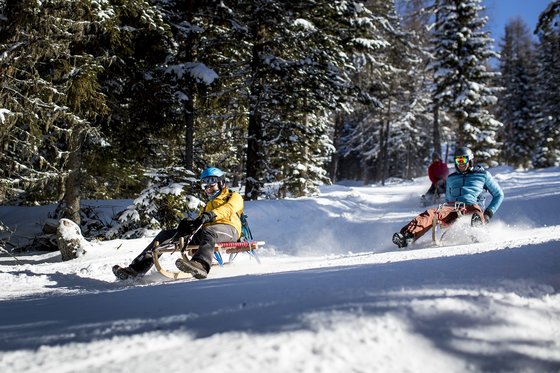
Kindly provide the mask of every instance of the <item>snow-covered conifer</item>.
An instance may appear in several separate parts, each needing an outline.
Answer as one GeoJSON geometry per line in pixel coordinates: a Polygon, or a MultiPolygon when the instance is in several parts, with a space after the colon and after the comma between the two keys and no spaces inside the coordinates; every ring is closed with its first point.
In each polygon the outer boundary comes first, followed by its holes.
{"type": "Polygon", "coordinates": [[[547,167],[560,165],[560,105],[560,66],[558,62],[560,58],[560,29],[559,25],[560,17],[560,3],[557,1],[550,4],[541,16],[541,22],[538,29],[539,42],[537,55],[538,65],[537,77],[538,77],[536,105],[536,113],[535,124],[539,132],[539,140],[534,158],[534,167],[547,167]]]}
{"type": "Polygon", "coordinates": [[[527,167],[531,165],[534,148],[537,141],[537,133],[534,126],[535,84],[535,57],[534,48],[529,31],[521,19],[514,19],[507,24],[501,50],[500,68],[501,74],[500,84],[503,88],[499,95],[497,110],[498,119],[504,124],[500,132],[503,145],[501,158],[508,164],[518,167],[527,167]]]}
{"type": "Polygon", "coordinates": [[[476,154],[479,161],[491,165],[496,163],[500,147],[496,140],[496,132],[502,124],[489,113],[489,108],[497,102],[497,88],[491,86],[492,80],[498,74],[490,71],[488,65],[489,59],[498,55],[492,50],[492,40],[484,29],[488,18],[482,16],[483,7],[480,0],[439,0],[438,5],[434,37],[433,62],[430,67],[434,74],[433,98],[441,109],[449,110],[456,123],[457,144],[470,146],[476,154]]]}
{"type": "Polygon", "coordinates": [[[184,218],[196,218],[204,204],[200,199],[200,188],[196,188],[196,178],[192,172],[180,167],[170,167],[162,169],[154,170],[146,175],[151,183],[140,194],[127,209],[119,213],[117,217],[118,223],[105,234],[109,238],[115,238],[119,237],[130,238],[142,237],[149,230],[156,230],[176,228],[178,222],[184,218]]]}

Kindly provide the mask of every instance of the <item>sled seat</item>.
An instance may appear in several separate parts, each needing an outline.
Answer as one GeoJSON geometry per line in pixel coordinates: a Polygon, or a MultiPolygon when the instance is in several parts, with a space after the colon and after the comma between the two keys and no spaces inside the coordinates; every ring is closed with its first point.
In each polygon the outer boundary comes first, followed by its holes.
{"type": "MultiPolygon", "coordinates": [[[[246,252],[257,260],[256,261],[260,264],[260,260],[257,251],[257,249],[263,246],[266,242],[253,240],[251,241],[227,242],[219,242],[215,244],[214,251],[214,257],[220,266],[224,266],[223,254],[229,254],[228,262],[231,264],[239,252],[246,252]]],[[[197,252],[199,245],[188,245],[183,252],[180,248],[184,246],[183,238],[178,243],[167,243],[160,246],[156,243],[156,246],[153,250],[153,259],[154,265],[161,274],[169,278],[174,279],[190,278],[192,275],[182,272],[173,272],[165,270],[161,265],[159,259],[160,255],[164,253],[180,253],[183,258],[187,260],[197,252]]]]}
{"type": "MultiPolygon", "coordinates": [[[[262,241],[241,241],[239,242],[220,242],[215,244],[214,255],[219,265],[223,265],[224,263],[222,253],[229,254],[228,262],[232,262],[239,252],[246,252],[250,255],[254,257],[259,264],[261,263],[256,250],[266,242],[262,241]]],[[[187,251],[189,256],[194,255],[198,249],[198,245],[188,245],[185,251],[187,251]]]]}

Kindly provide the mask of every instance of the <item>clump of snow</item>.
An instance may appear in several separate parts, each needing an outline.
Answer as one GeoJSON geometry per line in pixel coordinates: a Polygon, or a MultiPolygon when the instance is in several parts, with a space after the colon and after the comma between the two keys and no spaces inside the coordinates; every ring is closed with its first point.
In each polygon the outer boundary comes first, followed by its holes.
{"type": "Polygon", "coordinates": [[[2,108],[0,108],[0,123],[4,123],[5,121],[6,116],[12,113],[10,110],[2,108]]]}
{"type": "Polygon", "coordinates": [[[215,71],[207,66],[203,63],[193,62],[189,62],[184,64],[170,65],[166,68],[166,74],[174,74],[177,78],[182,79],[184,75],[188,73],[192,78],[199,82],[207,85],[211,85],[219,76],[215,71]]]}
{"type": "Polygon", "coordinates": [[[294,21],[294,25],[308,31],[314,31],[317,29],[316,28],[313,23],[307,20],[299,18],[294,21]]]}

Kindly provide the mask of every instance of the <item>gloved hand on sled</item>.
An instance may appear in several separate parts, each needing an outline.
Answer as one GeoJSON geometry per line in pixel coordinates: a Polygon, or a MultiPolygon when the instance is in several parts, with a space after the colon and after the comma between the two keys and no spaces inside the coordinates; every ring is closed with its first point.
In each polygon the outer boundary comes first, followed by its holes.
{"type": "Polygon", "coordinates": [[[181,220],[177,228],[177,236],[182,237],[186,236],[192,233],[192,232],[195,228],[194,227],[195,220],[191,220],[191,219],[186,218],[181,220]]]}
{"type": "Polygon", "coordinates": [[[191,220],[187,218],[183,219],[179,224],[177,230],[177,234],[179,237],[183,237],[193,233],[196,229],[205,224],[214,221],[216,217],[215,213],[210,211],[203,213],[194,220],[191,220]]]}
{"type": "Polygon", "coordinates": [[[471,226],[474,227],[478,227],[483,225],[481,215],[475,213],[475,214],[472,215],[471,220],[471,226]]]}
{"type": "MultiPolygon", "coordinates": [[[[471,226],[475,227],[483,225],[482,219],[480,215],[476,213],[472,215],[471,220],[471,226]]],[[[489,210],[487,209],[483,212],[485,224],[489,223],[493,215],[493,213],[489,210]]]]}
{"type": "Polygon", "coordinates": [[[193,229],[195,229],[202,225],[209,223],[214,221],[216,217],[215,213],[211,211],[209,211],[201,214],[198,218],[194,220],[193,229]]]}
{"type": "Polygon", "coordinates": [[[484,212],[484,217],[486,224],[488,224],[493,216],[493,214],[491,210],[487,209],[484,212]]]}

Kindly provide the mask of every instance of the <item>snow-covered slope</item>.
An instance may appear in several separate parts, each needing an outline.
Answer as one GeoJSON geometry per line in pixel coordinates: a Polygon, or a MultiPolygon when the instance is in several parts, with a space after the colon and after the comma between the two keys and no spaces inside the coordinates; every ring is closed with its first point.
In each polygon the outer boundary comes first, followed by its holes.
{"type": "MultiPolygon", "coordinates": [[[[117,282],[109,269],[114,264],[127,264],[151,239],[91,243],[86,254],[73,261],[61,262],[59,253],[38,253],[18,257],[19,266],[8,256],[0,256],[0,372],[149,372],[167,370],[198,372],[296,372],[513,371],[558,372],[560,367],[560,168],[523,172],[502,168],[491,170],[505,191],[506,199],[489,227],[474,232],[460,222],[451,231],[444,247],[433,247],[428,234],[407,250],[399,251],[390,241],[391,235],[422,209],[417,197],[427,189],[427,178],[384,186],[325,186],[320,197],[283,200],[248,202],[246,208],[254,235],[267,243],[260,253],[261,265],[247,255],[239,255],[231,265],[213,268],[207,280],[167,281],[154,271],[137,282],[117,282]]],[[[10,208],[0,206],[0,220],[19,227],[18,233],[37,230],[36,216],[44,217],[48,208],[10,208]]],[[[108,201],[111,208],[127,201],[108,201]]],[[[163,263],[173,269],[171,255],[163,263]]]]}

